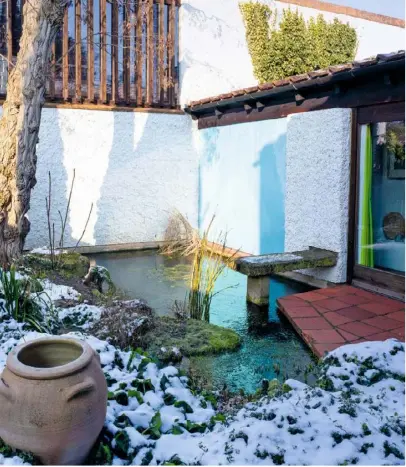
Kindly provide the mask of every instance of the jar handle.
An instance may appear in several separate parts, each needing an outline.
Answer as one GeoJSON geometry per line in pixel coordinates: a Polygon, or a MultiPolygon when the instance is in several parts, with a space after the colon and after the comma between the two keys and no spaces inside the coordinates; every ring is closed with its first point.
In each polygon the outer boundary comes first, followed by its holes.
{"type": "Polygon", "coordinates": [[[8,384],[7,384],[3,378],[4,377],[0,377],[0,396],[2,396],[7,399],[11,401],[12,399],[12,394],[8,384]]]}
{"type": "Polygon", "coordinates": [[[96,387],[96,385],[94,381],[91,377],[86,377],[83,382],[77,384],[69,388],[65,391],[65,397],[66,401],[69,401],[73,399],[82,394],[93,391],[96,387]]]}

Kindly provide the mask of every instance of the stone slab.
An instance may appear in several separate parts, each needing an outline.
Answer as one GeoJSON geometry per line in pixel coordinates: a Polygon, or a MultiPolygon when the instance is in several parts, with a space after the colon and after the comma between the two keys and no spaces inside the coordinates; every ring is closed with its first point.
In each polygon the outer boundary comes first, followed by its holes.
{"type": "Polygon", "coordinates": [[[283,272],[310,268],[327,267],[335,266],[337,262],[337,253],[327,250],[311,247],[307,250],[288,253],[281,253],[246,257],[240,258],[235,262],[237,271],[248,276],[253,277],[265,276],[283,272]]]}

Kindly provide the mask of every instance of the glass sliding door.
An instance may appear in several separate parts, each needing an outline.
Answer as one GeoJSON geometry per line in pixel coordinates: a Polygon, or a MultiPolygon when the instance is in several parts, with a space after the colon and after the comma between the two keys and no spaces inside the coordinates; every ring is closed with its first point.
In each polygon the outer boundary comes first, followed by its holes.
{"type": "Polygon", "coordinates": [[[400,281],[394,276],[404,276],[399,280],[404,282],[405,266],[405,120],[390,120],[386,114],[381,116],[383,121],[379,121],[379,112],[375,112],[373,122],[358,124],[358,162],[355,231],[354,272],[353,276],[374,282],[378,285],[390,288],[393,281],[398,288],[400,281]]]}

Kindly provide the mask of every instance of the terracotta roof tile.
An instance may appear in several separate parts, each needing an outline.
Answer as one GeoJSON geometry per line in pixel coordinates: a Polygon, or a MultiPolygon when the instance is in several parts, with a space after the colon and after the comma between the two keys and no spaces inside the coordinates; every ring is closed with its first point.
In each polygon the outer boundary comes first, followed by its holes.
{"type": "Polygon", "coordinates": [[[251,86],[253,87],[244,88],[245,93],[248,94],[249,94],[253,93],[258,92],[259,88],[258,86],[251,86]]]}
{"type": "Polygon", "coordinates": [[[331,66],[330,65],[329,70],[332,74],[336,74],[345,71],[351,70],[352,68],[352,64],[348,64],[350,63],[347,64],[331,66]]]}
{"type": "Polygon", "coordinates": [[[287,78],[282,79],[276,80],[272,82],[275,87],[279,87],[288,85],[290,84],[290,80],[287,78]]]}
{"type": "Polygon", "coordinates": [[[272,89],[275,86],[270,82],[266,83],[261,84],[258,86],[261,91],[272,89]]]}
{"type": "Polygon", "coordinates": [[[327,69],[321,69],[319,70],[315,70],[308,73],[309,77],[313,79],[314,78],[322,77],[325,76],[329,75],[329,70],[327,69]]]}
{"type": "Polygon", "coordinates": [[[245,94],[245,90],[243,89],[238,89],[240,90],[235,90],[231,92],[233,96],[234,97],[241,96],[245,94]]]}
{"type": "Polygon", "coordinates": [[[218,96],[218,99],[225,100],[225,99],[229,99],[233,97],[233,93],[231,92],[227,93],[221,94],[218,96]]]}
{"type": "Polygon", "coordinates": [[[213,98],[211,97],[207,97],[209,98],[204,98],[199,100],[198,103],[199,101],[199,105],[201,105],[212,102],[213,98]]]}
{"type": "Polygon", "coordinates": [[[295,83],[307,80],[309,79],[309,75],[306,73],[304,74],[296,75],[289,78],[287,79],[291,80],[289,81],[295,83]]]}

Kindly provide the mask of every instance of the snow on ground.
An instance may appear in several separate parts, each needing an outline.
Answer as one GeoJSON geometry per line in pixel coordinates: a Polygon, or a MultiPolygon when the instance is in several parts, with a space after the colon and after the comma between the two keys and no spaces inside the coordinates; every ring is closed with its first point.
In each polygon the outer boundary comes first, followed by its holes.
{"type": "Polygon", "coordinates": [[[102,310],[101,308],[93,305],[84,304],[80,304],[75,306],[66,308],[57,308],[58,314],[59,319],[65,327],[69,327],[70,325],[74,323],[76,327],[79,327],[85,330],[91,327],[95,322],[99,320],[101,316],[102,310]]]}
{"type": "MultiPolygon", "coordinates": [[[[44,246],[45,247],[40,247],[32,249],[29,253],[36,254],[51,255],[51,251],[48,247],[44,246]]],[[[64,250],[56,249],[53,251],[54,255],[58,255],[60,254],[67,253],[67,250],[64,250]]]]}
{"type": "Polygon", "coordinates": [[[47,279],[45,279],[40,281],[43,288],[42,296],[47,297],[51,301],[63,299],[68,300],[77,300],[80,296],[79,292],[78,292],[73,288],[69,286],[62,285],[58,285],[53,283],[47,279]]]}
{"type": "MultiPolygon", "coordinates": [[[[292,380],[287,381],[289,391],[278,397],[266,397],[246,405],[233,417],[225,417],[218,413],[212,395],[189,388],[188,379],[172,366],[161,367],[145,356],[119,350],[107,342],[86,334],[85,324],[83,333],[68,334],[86,340],[99,354],[109,388],[109,400],[104,432],[113,456],[105,460],[107,464],[121,465],[158,464],[245,464],[336,465],[387,465],[404,464],[404,390],[404,344],[393,339],[382,342],[371,342],[344,346],[330,353],[323,361],[318,388],[292,380]]],[[[0,318],[0,371],[5,364],[7,352],[19,342],[43,335],[25,330],[22,325],[2,314],[0,318]]],[[[100,309],[86,305],[79,305],[59,311],[59,318],[86,317],[93,320],[100,316],[100,309]]],[[[22,464],[24,459],[0,454],[0,464],[22,464]]]]}

